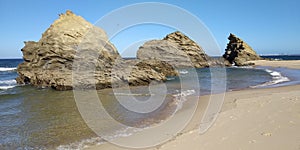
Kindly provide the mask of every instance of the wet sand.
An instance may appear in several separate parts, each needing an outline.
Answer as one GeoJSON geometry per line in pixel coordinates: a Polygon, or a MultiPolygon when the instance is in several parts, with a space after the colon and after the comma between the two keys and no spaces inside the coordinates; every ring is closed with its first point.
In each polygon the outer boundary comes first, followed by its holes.
{"type": "MultiPolygon", "coordinates": [[[[200,104],[196,111],[196,113],[186,129],[180,134],[164,144],[150,149],[153,150],[181,150],[185,149],[192,150],[217,150],[222,149],[229,150],[233,149],[240,150],[251,150],[255,149],[260,150],[283,150],[300,150],[300,91],[300,85],[289,86],[263,89],[249,89],[237,91],[226,92],[224,105],[215,123],[208,131],[203,134],[199,134],[199,123],[204,111],[204,106],[206,106],[209,98],[209,96],[204,96],[200,98],[200,104]]],[[[279,67],[300,68],[300,61],[255,61],[256,65],[279,67]]],[[[108,143],[100,145],[87,148],[87,149],[98,150],[124,150],[127,148],[121,148],[108,143]]],[[[153,135],[153,139],[155,139],[155,135],[153,135]]]]}

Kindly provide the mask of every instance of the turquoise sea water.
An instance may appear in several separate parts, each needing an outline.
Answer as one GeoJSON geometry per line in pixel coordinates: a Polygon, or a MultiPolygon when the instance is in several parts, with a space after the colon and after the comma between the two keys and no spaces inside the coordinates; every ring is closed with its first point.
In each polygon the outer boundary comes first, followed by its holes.
{"type": "MultiPolygon", "coordinates": [[[[23,60],[15,59],[8,60],[0,60],[0,149],[79,149],[87,145],[91,145],[103,142],[101,138],[97,137],[85,123],[79,113],[75,103],[74,96],[72,91],[57,91],[50,89],[39,89],[29,86],[25,86],[17,85],[14,79],[17,77],[16,66],[23,60]]],[[[236,90],[248,88],[261,88],[296,84],[300,84],[300,71],[295,69],[263,67],[257,68],[243,68],[232,67],[224,69],[227,77],[220,76],[218,80],[223,81],[226,77],[226,90],[236,90]]],[[[169,77],[166,83],[168,89],[166,96],[166,100],[158,110],[148,115],[139,115],[122,111],[121,106],[113,100],[115,97],[113,91],[109,89],[98,91],[103,103],[112,114],[121,121],[133,126],[143,123],[150,124],[158,120],[166,119],[176,108],[170,104],[173,100],[174,96],[181,90],[180,83],[180,78],[176,77],[169,77]],[[144,120],[148,120],[151,118],[150,122],[144,120]]],[[[206,68],[196,70],[200,85],[200,90],[195,92],[185,91],[189,94],[198,94],[203,95],[211,93],[211,80],[212,74],[210,69],[206,68]]],[[[149,92],[146,87],[140,88],[134,87],[131,91],[136,94],[138,99],[143,99],[147,100],[149,92]]],[[[180,70],[181,77],[189,79],[193,77],[190,73],[189,69],[180,70]]],[[[114,134],[129,134],[125,131],[114,134]]],[[[217,71],[221,68],[211,68],[217,71]]],[[[102,128],[111,128],[108,125],[102,128]]],[[[187,83],[192,85],[194,83],[187,83]]]]}

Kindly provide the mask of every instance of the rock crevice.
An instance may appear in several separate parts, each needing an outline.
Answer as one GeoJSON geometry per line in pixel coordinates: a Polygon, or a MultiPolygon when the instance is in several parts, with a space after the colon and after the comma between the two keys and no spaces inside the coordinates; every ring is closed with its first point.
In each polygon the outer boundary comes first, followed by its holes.
{"type": "Polygon", "coordinates": [[[248,44],[241,39],[239,38],[235,35],[231,33],[229,37],[228,38],[229,42],[225,50],[225,54],[222,56],[230,63],[234,65],[239,66],[250,65],[246,62],[249,61],[254,60],[258,60],[262,59],[248,44]]]}

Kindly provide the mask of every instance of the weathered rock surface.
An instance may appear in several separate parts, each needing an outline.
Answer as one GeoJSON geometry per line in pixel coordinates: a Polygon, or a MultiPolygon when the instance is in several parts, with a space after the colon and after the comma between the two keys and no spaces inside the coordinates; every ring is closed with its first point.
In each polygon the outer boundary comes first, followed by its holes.
{"type": "Polygon", "coordinates": [[[164,62],[153,60],[154,61],[130,62],[126,61],[121,58],[113,44],[109,42],[106,33],[101,29],[92,25],[81,17],[74,14],[70,11],[68,11],[64,14],[60,14],[59,19],[54,22],[43,34],[41,39],[37,42],[32,41],[26,42],[24,47],[22,48],[24,63],[19,65],[17,71],[19,75],[17,82],[21,84],[31,84],[40,87],[51,87],[58,90],[69,90],[75,87],[82,88],[95,88],[99,89],[111,87],[111,83],[119,83],[122,81],[127,82],[131,85],[144,85],[148,84],[152,81],[162,81],[166,80],[166,76],[177,74],[173,68],[168,64],[164,62]],[[119,70],[116,74],[114,67],[114,62],[120,62],[116,65],[119,70]],[[128,67],[129,63],[133,66],[128,67]]]}
{"type": "Polygon", "coordinates": [[[232,66],[229,62],[222,57],[210,57],[208,61],[209,62],[209,66],[212,67],[223,67],[228,66],[226,67],[231,66],[232,66]]]}
{"type": "Polygon", "coordinates": [[[113,84],[118,87],[120,85],[121,87],[123,83],[134,86],[135,85],[148,85],[150,82],[155,81],[165,81],[167,76],[177,76],[178,74],[171,65],[167,63],[162,61],[152,60],[140,60],[135,59],[131,60],[118,60],[115,64],[112,69],[112,75],[114,80],[113,84]]]}
{"type": "Polygon", "coordinates": [[[101,89],[115,87],[120,87],[128,85],[132,86],[147,85],[154,81],[157,82],[165,81],[167,76],[177,76],[178,74],[172,67],[172,66],[164,62],[154,60],[150,61],[130,60],[116,59],[114,65],[105,69],[97,69],[86,67],[80,67],[79,71],[77,70],[73,72],[73,76],[74,76],[73,80],[74,88],[84,89],[88,89],[92,88],[101,89]]]}
{"type": "Polygon", "coordinates": [[[229,61],[229,63],[230,63],[237,66],[250,65],[245,62],[253,60],[258,60],[262,59],[248,44],[241,39],[234,35],[235,34],[230,34],[229,38],[228,36],[229,42],[227,45],[227,47],[223,56],[225,59],[229,61]]]}
{"type": "Polygon", "coordinates": [[[137,53],[137,58],[143,60],[155,59],[164,61],[170,63],[172,66],[180,68],[185,67],[194,67],[198,68],[207,67],[209,66],[208,62],[209,58],[200,46],[188,37],[182,33],[178,31],[172,33],[167,35],[164,39],[160,40],[154,40],[146,42],[143,46],[140,47],[137,53]]]}

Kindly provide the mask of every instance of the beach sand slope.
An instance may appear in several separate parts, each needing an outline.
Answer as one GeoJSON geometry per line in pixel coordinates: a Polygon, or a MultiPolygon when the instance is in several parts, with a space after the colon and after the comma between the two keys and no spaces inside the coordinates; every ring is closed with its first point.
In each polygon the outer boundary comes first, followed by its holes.
{"type": "MultiPolygon", "coordinates": [[[[195,116],[192,120],[187,128],[183,133],[166,143],[150,150],[205,150],[254,150],[300,150],[300,85],[293,85],[293,86],[259,89],[250,89],[239,91],[226,92],[225,101],[222,110],[213,126],[205,133],[200,135],[198,128],[201,117],[203,114],[203,106],[206,106],[209,96],[202,96],[200,106],[197,110],[195,116]]],[[[282,61],[278,62],[268,61],[254,61],[257,65],[294,68],[299,68],[300,61],[282,61]]],[[[87,149],[102,150],[126,150],[108,143],[101,145],[89,148],[87,149]]]]}

